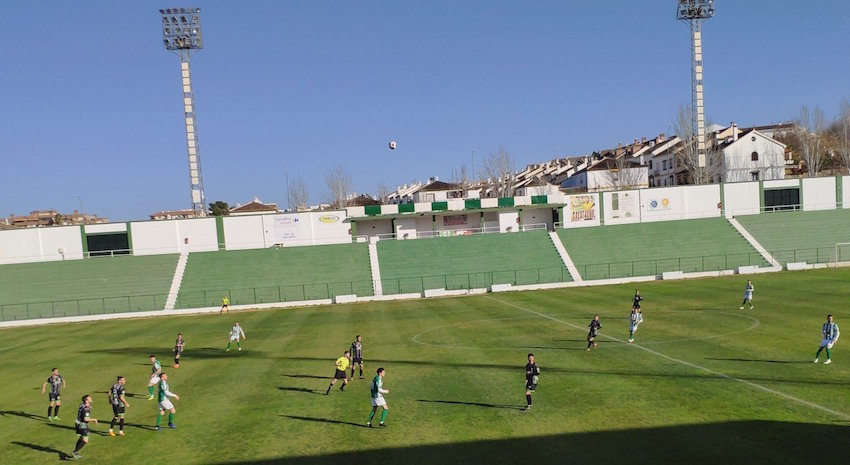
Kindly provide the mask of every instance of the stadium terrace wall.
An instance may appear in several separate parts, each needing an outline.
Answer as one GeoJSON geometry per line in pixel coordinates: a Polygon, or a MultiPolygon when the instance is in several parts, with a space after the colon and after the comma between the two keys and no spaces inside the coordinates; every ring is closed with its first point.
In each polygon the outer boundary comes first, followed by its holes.
{"type": "Polygon", "coordinates": [[[466,234],[470,229],[510,232],[533,223],[566,228],[667,220],[757,214],[765,210],[765,190],[799,188],[800,204],[794,208],[806,210],[850,208],[850,176],[834,177],[795,179],[696,186],[683,186],[569,195],[557,194],[505,198],[457,199],[439,202],[358,207],[333,211],[178,220],[137,222],[21,229],[0,231],[0,265],[4,264],[81,259],[95,252],[88,250],[88,237],[103,234],[127,234],[128,251],[135,255],[144,255],[344,243],[363,236],[401,239],[418,237],[419,233],[466,234]]]}

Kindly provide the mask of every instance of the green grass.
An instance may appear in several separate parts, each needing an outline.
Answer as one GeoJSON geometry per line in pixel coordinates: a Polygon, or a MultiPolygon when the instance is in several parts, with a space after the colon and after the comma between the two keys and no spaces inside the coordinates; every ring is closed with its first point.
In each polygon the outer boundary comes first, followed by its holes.
{"type": "MultiPolygon", "coordinates": [[[[153,318],[0,330],[0,354],[5,382],[0,394],[0,451],[4,463],[51,463],[74,447],[73,416],[83,392],[95,394],[94,417],[107,421],[111,415],[104,393],[117,375],[127,376],[130,405],[126,438],[94,435],[84,451],[84,463],[144,464],[155,463],[206,464],[524,463],[753,464],[847,463],[850,458],[850,395],[850,353],[840,341],[833,351],[833,365],[811,364],[826,312],[834,312],[840,326],[850,321],[844,293],[850,269],[833,269],[755,276],[755,311],[738,312],[746,276],[641,284],[645,318],[634,345],[623,344],[634,285],[577,288],[444,299],[389,302],[195,316],[153,318]],[[363,428],[369,409],[368,380],[354,380],[346,391],[323,395],[337,358],[358,333],[363,335],[367,373],[385,366],[390,410],[387,430],[363,428]],[[154,432],[144,428],[154,423],[156,406],[142,398],[148,376],[147,355],[154,352],[169,366],[171,344],[178,330],[185,334],[188,346],[180,370],[167,369],[172,389],[182,397],[176,404],[178,429],[154,432]],[[67,378],[61,424],[44,422],[47,400],[38,391],[54,365],[67,378]],[[534,351],[543,370],[533,412],[523,413],[524,362],[528,351],[534,351]],[[248,335],[244,352],[224,352],[227,329],[238,318],[248,335]],[[597,351],[585,352],[585,325],[598,312],[604,326],[597,351]]],[[[108,428],[103,422],[92,429],[100,434],[108,428]]]]}
{"type": "Polygon", "coordinates": [[[87,314],[158,310],[163,308],[178,259],[178,255],[157,255],[153,256],[121,256],[49,262],[5,265],[0,266],[0,306],[3,320],[87,314]]]}
{"type": "Polygon", "coordinates": [[[189,308],[221,305],[222,295],[229,295],[231,305],[323,299],[331,298],[341,294],[373,295],[373,290],[367,244],[337,244],[329,245],[196,253],[190,254],[177,301],[177,308],[189,308]]]}

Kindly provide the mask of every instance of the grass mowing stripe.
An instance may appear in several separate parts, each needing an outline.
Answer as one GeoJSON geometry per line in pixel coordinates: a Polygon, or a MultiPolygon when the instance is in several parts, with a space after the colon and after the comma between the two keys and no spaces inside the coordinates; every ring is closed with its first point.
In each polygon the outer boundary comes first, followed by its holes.
{"type": "MultiPolygon", "coordinates": [[[[815,403],[742,379],[738,378],[683,360],[675,358],[643,346],[636,344],[632,344],[634,347],[670,361],[684,365],[698,370],[707,372],[726,379],[739,382],[750,387],[757,389],[811,408],[817,409],[835,416],[846,421],[850,421],[850,415],[843,413],[815,403]]],[[[525,307],[490,296],[486,296],[489,298],[505,305],[519,309],[553,321],[558,322],[577,329],[584,329],[584,327],[529,309],[525,307]]],[[[612,336],[602,335],[604,337],[616,342],[625,343],[625,341],[612,336]]]]}

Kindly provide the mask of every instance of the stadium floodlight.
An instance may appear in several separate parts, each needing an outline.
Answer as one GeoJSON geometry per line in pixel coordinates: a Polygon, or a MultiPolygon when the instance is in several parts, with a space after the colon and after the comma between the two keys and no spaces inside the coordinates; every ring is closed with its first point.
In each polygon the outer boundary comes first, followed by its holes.
{"type": "Polygon", "coordinates": [[[691,119],[692,131],[696,135],[697,141],[698,167],[705,167],[706,157],[706,134],[704,110],[704,97],[701,23],[715,14],[714,0],[677,0],[677,19],[689,22],[691,32],[691,49],[692,103],[691,107],[692,111],[691,119]]]}
{"type": "Polygon", "coordinates": [[[194,213],[198,217],[206,217],[206,200],[204,192],[200,152],[197,131],[197,123],[191,77],[190,63],[190,57],[192,53],[203,48],[203,44],[200,17],[201,8],[171,8],[158,10],[162,17],[162,30],[163,44],[166,50],[172,51],[180,57],[185,129],[186,135],[190,180],[191,199],[194,213]]]}

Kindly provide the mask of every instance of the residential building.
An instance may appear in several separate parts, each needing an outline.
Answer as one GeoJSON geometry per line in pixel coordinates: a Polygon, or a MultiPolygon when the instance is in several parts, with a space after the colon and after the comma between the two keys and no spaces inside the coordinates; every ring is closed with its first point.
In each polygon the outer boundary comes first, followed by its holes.
{"type": "Polygon", "coordinates": [[[19,216],[12,214],[4,222],[8,227],[18,228],[54,226],[89,224],[107,223],[109,219],[93,214],[82,213],[76,210],[71,213],[64,214],[53,209],[48,210],[41,210],[31,211],[29,215],[19,216]]]}
{"type": "Polygon", "coordinates": [[[280,213],[276,203],[263,203],[256,195],[252,201],[242,205],[239,204],[229,209],[229,215],[232,216],[246,215],[265,214],[273,214],[280,213]]]}
{"type": "Polygon", "coordinates": [[[185,209],[183,210],[170,210],[162,211],[149,215],[151,220],[163,220],[184,219],[195,218],[196,216],[194,209],[185,209]]]}

